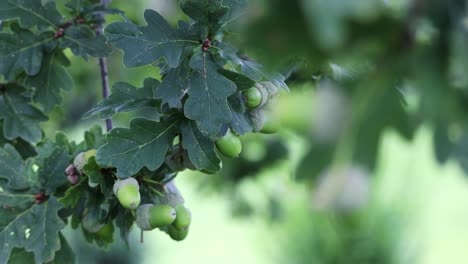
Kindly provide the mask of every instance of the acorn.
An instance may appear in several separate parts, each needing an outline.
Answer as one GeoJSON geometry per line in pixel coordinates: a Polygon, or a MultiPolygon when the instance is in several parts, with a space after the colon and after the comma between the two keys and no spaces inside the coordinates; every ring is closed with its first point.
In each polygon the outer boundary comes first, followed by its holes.
{"type": "Polygon", "coordinates": [[[242,144],[239,138],[229,129],[224,136],[219,139],[215,142],[217,149],[223,154],[228,157],[232,158],[236,157],[241,153],[242,149],[242,144]]]}
{"type": "Polygon", "coordinates": [[[138,207],[136,215],[136,220],[137,226],[143,230],[153,230],[153,229],[167,226],[171,224],[175,221],[176,217],[176,210],[170,206],[161,204],[159,205],[145,204],[138,207]]]}
{"type": "Polygon", "coordinates": [[[94,156],[95,156],[97,151],[94,149],[92,149],[85,152],[80,152],[75,158],[73,163],[76,169],[80,174],[83,173],[83,168],[87,163],[89,159],[90,158],[94,156]]]}
{"type": "Polygon", "coordinates": [[[245,104],[248,108],[255,108],[261,105],[262,101],[262,94],[258,88],[254,87],[242,91],[242,96],[244,100],[245,104]]]}
{"type": "Polygon", "coordinates": [[[191,223],[191,218],[192,216],[190,210],[182,204],[175,207],[176,214],[176,218],[173,224],[172,225],[178,229],[181,230],[185,229],[189,227],[191,223]]]}
{"type": "Polygon", "coordinates": [[[171,238],[176,241],[180,241],[184,240],[187,236],[189,231],[189,228],[188,227],[184,229],[180,230],[175,227],[174,225],[169,225],[167,231],[168,233],[171,238]]]}
{"type": "Polygon", "coordinates": [[[118,180],[114,183],[113,190],[114,193],[123,207],[129,209],[136,209],[139,205],[141,201],[141,197],[139,191],[139,185],[136,179],[131,177],[123,180],[118,180]]]}

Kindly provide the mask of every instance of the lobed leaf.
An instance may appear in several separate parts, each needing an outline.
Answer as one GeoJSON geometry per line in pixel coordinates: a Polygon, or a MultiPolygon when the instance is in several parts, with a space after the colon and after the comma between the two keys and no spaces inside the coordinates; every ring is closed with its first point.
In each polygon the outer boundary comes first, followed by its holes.
{"type": "Polygon", "coordinates": [[[216,63],[210,54],[200,51],[191,58],[190,65],[193,70],[190,79],[188,94],[189,96],[184,106],[184,113],[187,118],[196,121],[198,127],[203,133],[214,137],[218,132],[223,124],[229,122],[232,117],[231,111],[226,99],[236,91],[236,85],[218,72],[216,63]]]}
{"type": "Polygon", "coordinates": [[[167,104],[169,108],[182,108],[182,99],[188,89],[189,82],[190,70],[188,63],[188,60],[183,60],[180,65],[176,68],[169,68],[161,84],[157,90],[155,94],[156,98],[161,99],[163,105],[167,104]]]}
{"type": "Polygon", "coordinates": [[[157,122],[140,118],[136,118],[131,121],[130,128],[116,128],[110,131],[107,136],[107,143],[97,150],[96,162],[102,167],[112,167],[117,169],[117,176],[120,178],[127,178],[134,175],[140,170],[145,167],[151,170],[156,170],[161,166],[176,134],[176,129],[177,121],[172,122],[168,121],[164,122],[157,122]]]}
{"type": "Polygon", "coordinates": [[[196,123],[192,121],[184,122],[181,127],[182,135],[182,147],[187,150],[190,160],[196,168],[198,170],[206,170],[212,172],[216,172],[220,171],[220,160],[217,155],[215,151],[215,147],[213,141],[208,137],[202,134],[197,127],[196,123]]]}
{"type": "Polygon", "coordinates": [[[122,83],[124,82],[117,83],[113,86],[111,95],[107,98],[103,100],[96,106],[86,113],[84,115],[84,119],[98,114],[103,119],[112,117],[115,113],[126,112],[130,112],[147,108],[155,108],[160,105],[156,95],[159,85],[159,81],[149,78],[145,80],[143,88],[137,88],[127,83],[122,83]]]}
{"type": "Polygon", "coordinates": [[[13,33],[0,33],[0,75],[4,76],[6,80],[14,80],[19,73],[24,72],[29,75],[36,75],[40,70],[43,58],[43,48],[45,44],[53,40],[53,36],[46,34],[42,34],[38,36],[28,30],[20,29],[17,25],[13,24],[11,27],[13,33]]]}
{"type": "Polygon", "coordinates": [[[234,94],[228,98],[229,105],[231,109],[232,117],[231,122],[230,120],[229,125],[237,134],[242,135],[252,132],[254,130],[250,115],[245,106],[241,94],[234,94]]]}
{"type": "Polygon", "coordinates": [[[84,138],[85,138],[84,142],[86,147],[86,150],[94,149],[98,149],[98,148],[106,143],[105,135],[104,135],[101,127],[96,125],[88,130],[89,131],[85,131],[84,138]]]}
{"type": "Polygon", "coordinates": [[[205,33],[207,36],[210,32],[213,35],[221,28],[222,24],[222,20],[225,15],[229,13],[229,7],[223,4],[224,0],[183,0],[180,5],[184,13],[188,15],[192,19],[195,21],[195,27],[199,27],[204,28],[205,33]]]}
{"type": "Polygon", "coordinates": [[[66,48],[70,48],[74,55],[83,57],[86,59],[88,55],[95,57],[107,57],[111,53],[112,49],[107,45],[105,37],[100,35],[99,36],[87,26],[83,25],[71,27],[65,30],[65,34],[63,38],[62,46],[66,48]]]}
{"type": "Polygon", "coordinates": [[[82,178],[79,183],[75,185],[68,188],[63,197],[62,196],[59,200],[63,205],[65,207],[75,208],[77,205],[81,197],[82,197],[87,184],[87,180],[84,178],[82,178]]]}
{"type": "MultiPolygon", "coordinates": [[[[46,201],[40,204],[33,204],[29,207],[16,207],[16,204],[10,205],[18,210],[10,211],[15,216],[9,222],[0,229],[0,263],[6,263],[13,248],[23,248],[28,252],[33,252],[36,263],[42,263],[52,261],[55,256],[55,252],[61,248],[59,231],[65,227],[65,223],[58,215],[58,211],[63,208],[56,198],[52,196],[46,201]]],[[[14,197],[18,195],[10,194],[14,197]]]]}
{"type": "Polygon", "coordinates": [[[68,183],[67,178],[65,174],[65,170],[70,163],[72,157],[68,154],[66,149],[60,147],[56,147],[52,153],[46,158],[45,157],[43,165],[39,171],[39,181],[44,189],[46,195],[50,195],[54,193],[58,188],[68,183]]]}
{"type": "Polygon", "coordinates": [[[60,25],[62,21],[62,17],[56,8],[55,1],[50,1],[43,5],[42,6],[42,1],[32,0],[4,0],[0,2],[0,20],[4,20],[19,19],[20,23],[23,28],[30,28],[36,26],[40,28],[44,28],[49,27],[56,28],[60,25]]]}
{"type": "Polygon", "coordinates": [[[97,163],[95,157],[91,157],[83,168],[83,170],[86,176],[88,176],[88,185],[93,188],[97,186],[99,186],[100,189],[102,194],[112,193],[113,180],[111,177],[107,177],[102,173],[101,169],[97,163]]]}
{"type": "Polygon", "coordinates": [[[188,45],[199,44],[198,42],[183,36],[179,30],[171,28],[165,19],[158,13],[152,10],[146,10],[144,16],[148,24],[146,27],[139,27],[129,21],[112,23],[105,28],[105,34],[111,44],[124,52],[124,64],[128,67],[137,67],[155,63],[161,59],[165,59],[170,67],[175,68],[179,65],[179,63],[183,49],[188,45]]]}
{"type": "Polygon", "coordinates": [[[235,48],[223,42],[217,41],[213,43],[219,52],[220,56],[240,67],[240,71],[247,76],[252,80],[258,82],[262,80],[264,75],[263,70],[263,66],[257,63],[252,61],[248,61],[240,58],[237,55],[238,50],[235,48]]]}
{"type": "Polygon", "coordinates": [[[38,109],[30,104],[31,99],[24,94],[26,90],[22,87],[15,84],[7,84],[5,90],[0,95],[0,119],[3,119],[3,131],[5,138],[12,140],[13,139],[20,137],[30,142],[38,142],[42,137],[42,132],[39,125],[40,122],[47,121],[48,118],[38,109]]]}
{"type": "Polygon", "coordinates": [[[41,68],[37,75],[27,77],[26,82],[26,86],[34,88],[35,92],[33,97],[34,101],[41,105],[45,112],[50,112],[56,105],[60,105],[62,101],[61,90],[65,90],[69,91],[73,86],[73,81],[69,73],[56,57],[61,56],[65,56],[58,50],[52,53],[46,54],[43,60],[41,68]]]}
{"type": "MultiPolygon", "coordinates": [[[[6,144],[10,144],[11,145],[16,149],[23,159],[25,159],[36,156],[38,154],[37,153],[34,146],[30,143],[20,138],[12,139],[14,140],[9,140],[3,137],[3,133],[0,133],[0,147],[2,147],[6,145],[6,144]]],[[[3,131],[2,124],[2,122],[0,122],[0,131],[3,131]]]]}

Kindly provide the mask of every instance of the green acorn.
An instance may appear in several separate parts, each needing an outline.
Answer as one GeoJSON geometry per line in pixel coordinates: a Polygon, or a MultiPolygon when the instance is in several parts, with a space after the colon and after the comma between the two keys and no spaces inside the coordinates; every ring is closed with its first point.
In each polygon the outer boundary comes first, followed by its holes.
{"type": "Polygon", "coordinates": [[[113,236],[114,231],[114,227],[111,221],[104,226],[96,233],[99,237],[104,238],[112,238],[113,236]]]}
{"type": "Polygon", "coordinates": [[[242,144],[239,138],[229,129],[228,129],[227,133],[221,138],[216,141],[216,146],[219,151],[226,156],[232,158],[236,157],[241,153],[242,149],[242,144]]]}
{"type": "Polygon", "coordinates": [[[139,191],[139,185],[136,179],[132,178],[128,178],[123,180],[118,180],[114,183],[113,190],[114,193],[123,207],[129,209],[136,209],[139,205],[141,201],[141,197],[139,191]]]}
{"type": "Polygon", "coordinates": [[[169,235],[172,239],[176,241],[180,241],[184,240],[187,236],[189,231],[189,228],[188,227],[184,229],[180,230],[175,227],[174,225],[170,225],[167,230],[169,235]]]}
{"type": "Polygon", "coordinates": [[[80,152],[75,158],[73,163],[78,172],[81,174],[83,173],[83,168],[87,163],[89,159],[90,158],[96,155],[96,150],[94,149],[92,149],[85,152],[80,152]]]}
{"type": "Polygon", "coordinates": [[[253,87],[242,91],[242,96],[244,100],[245,104],[248,108],[255,108],[259,106],[262,102],[262,94],[258,88],[253,87]]]}
{"type": "Polygon", "coordinates": [[[92,149],[90,150],[89,150],[85,152],[84,152],[83,156],[86,161],[86,162],[92,157],[96,156],[97,151],[96,149],[92,149]]]}
{"type": "Polygon", "coordinates": [[[176,210],[170,206],[161,204],[159,205],[148,204],[144,204],[137,209],[136,220],[137,226],[143,230],[151,230],[162,227],[167,226],[173,223],[176,218],[176,210]]]}
{"type": "Polygon", "coordinates": [[[173,224],[173,226],[180,230],[181,230],[185,229],[189,227],[191,223],[191,214],[190,210],[183,205],[179,205],[175,207],[176,213],[176,218],[173,224]]]}

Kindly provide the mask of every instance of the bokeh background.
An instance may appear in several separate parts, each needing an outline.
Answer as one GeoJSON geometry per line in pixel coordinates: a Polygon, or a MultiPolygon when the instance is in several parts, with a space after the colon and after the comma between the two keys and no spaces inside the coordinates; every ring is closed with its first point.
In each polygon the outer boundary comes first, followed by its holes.
{"type": "MultiPolygon", "coordinates": [[[[79,230],[67,230],[79,263],[220,263],[277,264],[328,263],[418,263],[424,264],[455,263],[468,263],[468,180],[459,162],[451,158],[443,164],[438,162],[434,149],[434,130],[431,124],[421,123],[409,139],[391,128],[383,129],[377,140],[378,146],[372,156],[375,165],[370,168],[353,163],[339,171],[327,171],[329,152],[319,150],[313,158],[321,166],[306,175],[298,167],[313,146],[313,132],[321,139],[327,140],[341,130],[349,102],[334,82],[322,82],[324,73],[316,69],[332,54],[354,64],[350,71],[335,64],[329,64],[332,75],[337,79],[355,75],[366,68],[366,54],[372,54],[373,50],[358,50],[345,47],[334,53],[313,53],[323,48],[339,46],[347,29],[359,27],[343,19],[348,1],[328,0],[332,4],[320,6],[318,1],[304,1],[304,6],[311,7],[302,11],[314,18],[310,27],[300,21],[276,19],[277,27],[291,27],[284,41],[280,33],[267,35],[268,30],[228,34],[230,39],[245,48],[246,53],[288,76],[292,67],[283,67],[292,61],[281,61],[289,54],[297,55],[305,65],[289,79],[291,92],[282,94],[275,108],[275,116],[282,124],[283,129],[275,135],[251,135],[243,137],[244,150],[239,160],[225,160],[223,171],[220,175],[206,175],[194,172],[185,172],[178,175],[176,182],[193,214],[193,221],[188,238],[182,242],[175,242],[159,231],[147,232],[141,245],[139,229],[134,228],[131,239],[131,249],[126,249],[116,234],[114,245],[104,251],[86,243],[79,230]],[[315,33],[316,38],[310,37],[307,27],[315,33]],[[266,48],[262,40],[272,45],[266,48]],[[311,45],[309,55],[307,45],[311,45]]],[[[75,81],[75,88],[65,96],[65,108],[54,110],[51,121],[43,125],[47,135],[52,135],[59,129],[79,141],[83,130],[104,122],[98,119],[82,120],[81,116],[101,99],[100,80],[97,59],[87,61],[71,56],[73,65],[70,69],[75,81]]],[[[176,0],[114,0],[110,6],[124,10],[129,18],[140,24],[144,24],[143,13],[146,8],[157,10],[173,24],[179,19],[186,19],[179,9],[176,0]]],[[[128,69],[122,66],[122,53],[117,51],[109,58],[111,84],[121,81],[128,82],[138,87],[146,77],[160,78],[158,70],[152,66],[128,69]]],[[[357,1],[361,6],[357,12],[364,22],[373,20],[376,2],[385,6],[389,16],[404,17],[410,1],[400,0],[376,1],[357,1]]],[[[249,14],[238,19],[244,26],[271,10],[287,15],[290,9],[281,9],[281,5],[258,0],[248,10],[249,14]]],[[[430,23],[422,25],[421,41],[429,41],[433,30],[430,23]]],[[[115,126],[126,126],[132,115],[122,114],[115,117],[115,126]]],[[[463,77],[467,69],[459,66],[455,73],[463,77]]],[[[406,111],[411,112],[412,101],[409,95],[406,111]]],[[[112,15],[107,17],[108,21],[121,19],[112,15]]],[[[295,1],[273,1],[294,4],[295,1]]]]}

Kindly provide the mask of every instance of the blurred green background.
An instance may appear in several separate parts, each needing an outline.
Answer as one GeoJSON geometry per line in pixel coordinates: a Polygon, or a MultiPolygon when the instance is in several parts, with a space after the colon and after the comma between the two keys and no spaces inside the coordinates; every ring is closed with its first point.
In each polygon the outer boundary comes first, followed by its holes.
{"type": "MultiPolygon", "coordinates": [[[[273,135],[256,135],[243,138],[244,151],[239,161],[226,161],[221,175],[207,175],[186,171],[177,177],[176,182],[193,214],[193,222],[188,239],[176,243],[158,231],[146,232],[141,245],[139,229],[133,229],[130,251],[125,248],[115,235],[116,244],[103,252],[94,246],[85,244],[81,231],[67,230],[74,234],[71,244],[77,254],[79,263],[250,263],[419,263],[423,264],[456,263],[468,263],[468,182],[459,164],[451,160],[443,165],[437,163],[433,149],[433,132],[430,126],[422,126],[416,131],[413,141],[408,141],[391,129],[386,130],[380,140],[380,147],[376,157],[378,166],[367,175],[335,192],[326,189],[327,184],[319,181],[296,181],[296,168],[310,146],[310,136],[317,108],[312,106],[318,96],[314,81],[290,84],[291,94],[281,94],[275,114],[285,127],[280,133],[273,135]],[[351,191],[342,199],[352,204],[353,197],[360,197],[357,208],[349,209],[349,204],[337,210],[325,210],[335,205],[341,191],[351,191]]],[[[53,135],[56,130],[62,130],[78,141],[83,130],[102,121],[97,119],[82,120],[81,115],[100,100],[100,78],[96,59],[87,61],[71,56],[72,62],[71,72],[75,81],[75,89],[64,97],[66,108],[54,110],[52,120],[43,126],[48,135],[53,135]]],[[[111,6],[124,10],[133,21],[144,24],[142,15],[145,8],[159,10],[172,24],[183,17],[175,0],[144,0],[132,1],[114,0],[111,6]]],[[[122,66],[122,53],[117,51],[109,58],[110,82],[126,81],[138,87],[148,75],[159,79],[157,68],[149,67],[127,69],[122,66]]],[[[126,126],[131,116],[122,114],[115,117],[115,126],[126,126]]],[[[406,1],[390,1],[393,9],[403,8],[406,1]]],[[[337,36],[324,34],[330,38],[321,41],[332,41],[337,36]]],[[[119,16],[109,16],[108,21],[118,20],[119,16]]]]}

